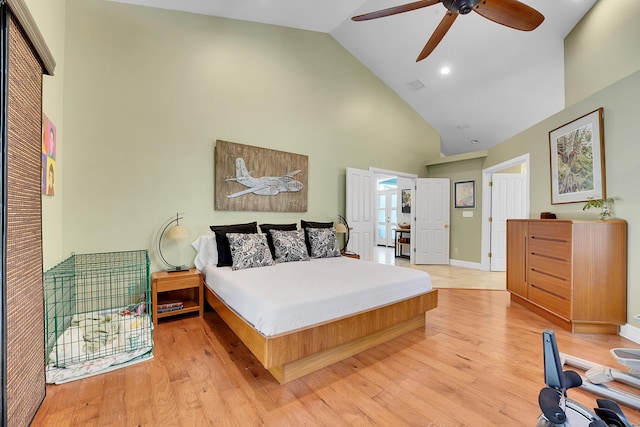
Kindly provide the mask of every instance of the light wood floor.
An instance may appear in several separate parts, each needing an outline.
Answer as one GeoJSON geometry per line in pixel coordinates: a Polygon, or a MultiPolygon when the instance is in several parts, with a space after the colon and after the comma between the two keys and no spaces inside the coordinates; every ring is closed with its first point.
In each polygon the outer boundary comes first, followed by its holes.
{"type": "MultiPolygon", "coordinates": [[[[537,397],[543,382],[541,331],[554,326],[518,305],[510,304],[508,292],[496,290],[440,289],[439,307],[427,313],[427,326],[282,386],[274,380],[214,312],[208,311],[203,319],[191,317],[161,322],[154,332],[155,359],[106,374],[62,385],[47,387],[47,395],[32,426],[280,426],[534,426],[539,412],[537,397]]],[[[612,347],[638,347],[638,345],[617,336],[573,335],[555,328],[560,351],[609,366],[617,366],[608,351],[612,347]]],[[[569,390],[569,396],[591,408],[596,398],[580,390],[569,390]]],[[[631,422],[640,423],[640,412],[625,408],[631,422]]]]}
{"type": "Polygon", "coordinates": [[[426,271],[431,275],[433,286],[437,288],[483,289],[506,290],[506,272],[484,272],[478,275],[478,270],[466,268],[454,267],[450,265],[419,265],[411,264],[408,258],[395,257],[395,248],[375,247],[373,253],[373,260],[379,263],[394,265],[426,271]]]}

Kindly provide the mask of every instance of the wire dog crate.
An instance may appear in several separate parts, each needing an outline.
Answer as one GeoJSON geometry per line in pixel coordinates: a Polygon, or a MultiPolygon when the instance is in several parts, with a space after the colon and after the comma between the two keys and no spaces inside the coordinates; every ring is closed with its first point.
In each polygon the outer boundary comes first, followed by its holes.
{"type": "Polygon", "coordinates": [[[145,355],[151,357],[153,346],[150,301],[149,257],[146,250],[87,254],[74,254],[48,271],[44,275],[46,360],[47,360],[47,382],[66,382],[78,375],[82,377],[101,370],[138,359],[145,355]]]}

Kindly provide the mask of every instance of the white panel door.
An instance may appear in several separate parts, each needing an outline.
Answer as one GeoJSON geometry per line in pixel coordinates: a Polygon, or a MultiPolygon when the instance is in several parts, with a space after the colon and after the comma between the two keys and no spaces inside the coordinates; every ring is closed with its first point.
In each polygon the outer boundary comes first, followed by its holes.
{"type": "Polygon", "coordinates": [[[506,271],[506,219],[522,219],[528,217],[526,205],[529,195],[527,194],[526,175],[522,174],[504,173],[492,173],[491,200],[491,246],[490,271],[506,271]]]}
{"type": "Polygon", "coordinates": [[[371,260],[373,251],[374,241],[375,219],[374,215],[375,205],[374,193],[375,189],[375,177],[373,173],[369,171],[350,168],[347,168],[346,177],[346,219],[350,227],[350,237],[347,250],[359,254],[362,259],[371,260]]]}
{"type": "Polygon", "coordinates": [[[415,194],[413,198],[413,203],[415,210],[412,227],[412,236],[414,255],[413,260],[414,264],[449,264],[449,258],[450,182],[449,178],[416,179],[415,194]]]}

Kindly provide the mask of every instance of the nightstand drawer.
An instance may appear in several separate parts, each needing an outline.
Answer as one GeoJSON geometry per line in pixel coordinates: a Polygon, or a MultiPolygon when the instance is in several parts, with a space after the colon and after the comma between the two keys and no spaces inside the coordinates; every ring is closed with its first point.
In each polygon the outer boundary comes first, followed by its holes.
{"type": "Polygon", "coordinates": [[[174,290],[193,288],[199,286],[200,276],[193,276],[191,277],[168,278],[163,280],[158,280],[157,288],[156,292],[164,292],[174,290]]]}

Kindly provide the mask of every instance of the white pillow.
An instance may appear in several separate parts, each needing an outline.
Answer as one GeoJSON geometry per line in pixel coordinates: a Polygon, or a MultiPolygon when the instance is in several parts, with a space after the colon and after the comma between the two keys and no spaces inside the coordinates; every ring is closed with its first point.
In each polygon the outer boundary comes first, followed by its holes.
{"type": "Polygon", "coordinates": [[[202,270],[206,265],[211,265],[216,266],[218,262],[218,256],[215,233],[211,231],[207,231],[207,234],[198,237],[192,244],[192,246],[197,252],[194,262],[194,264],[198,270],[202,270]]]}

